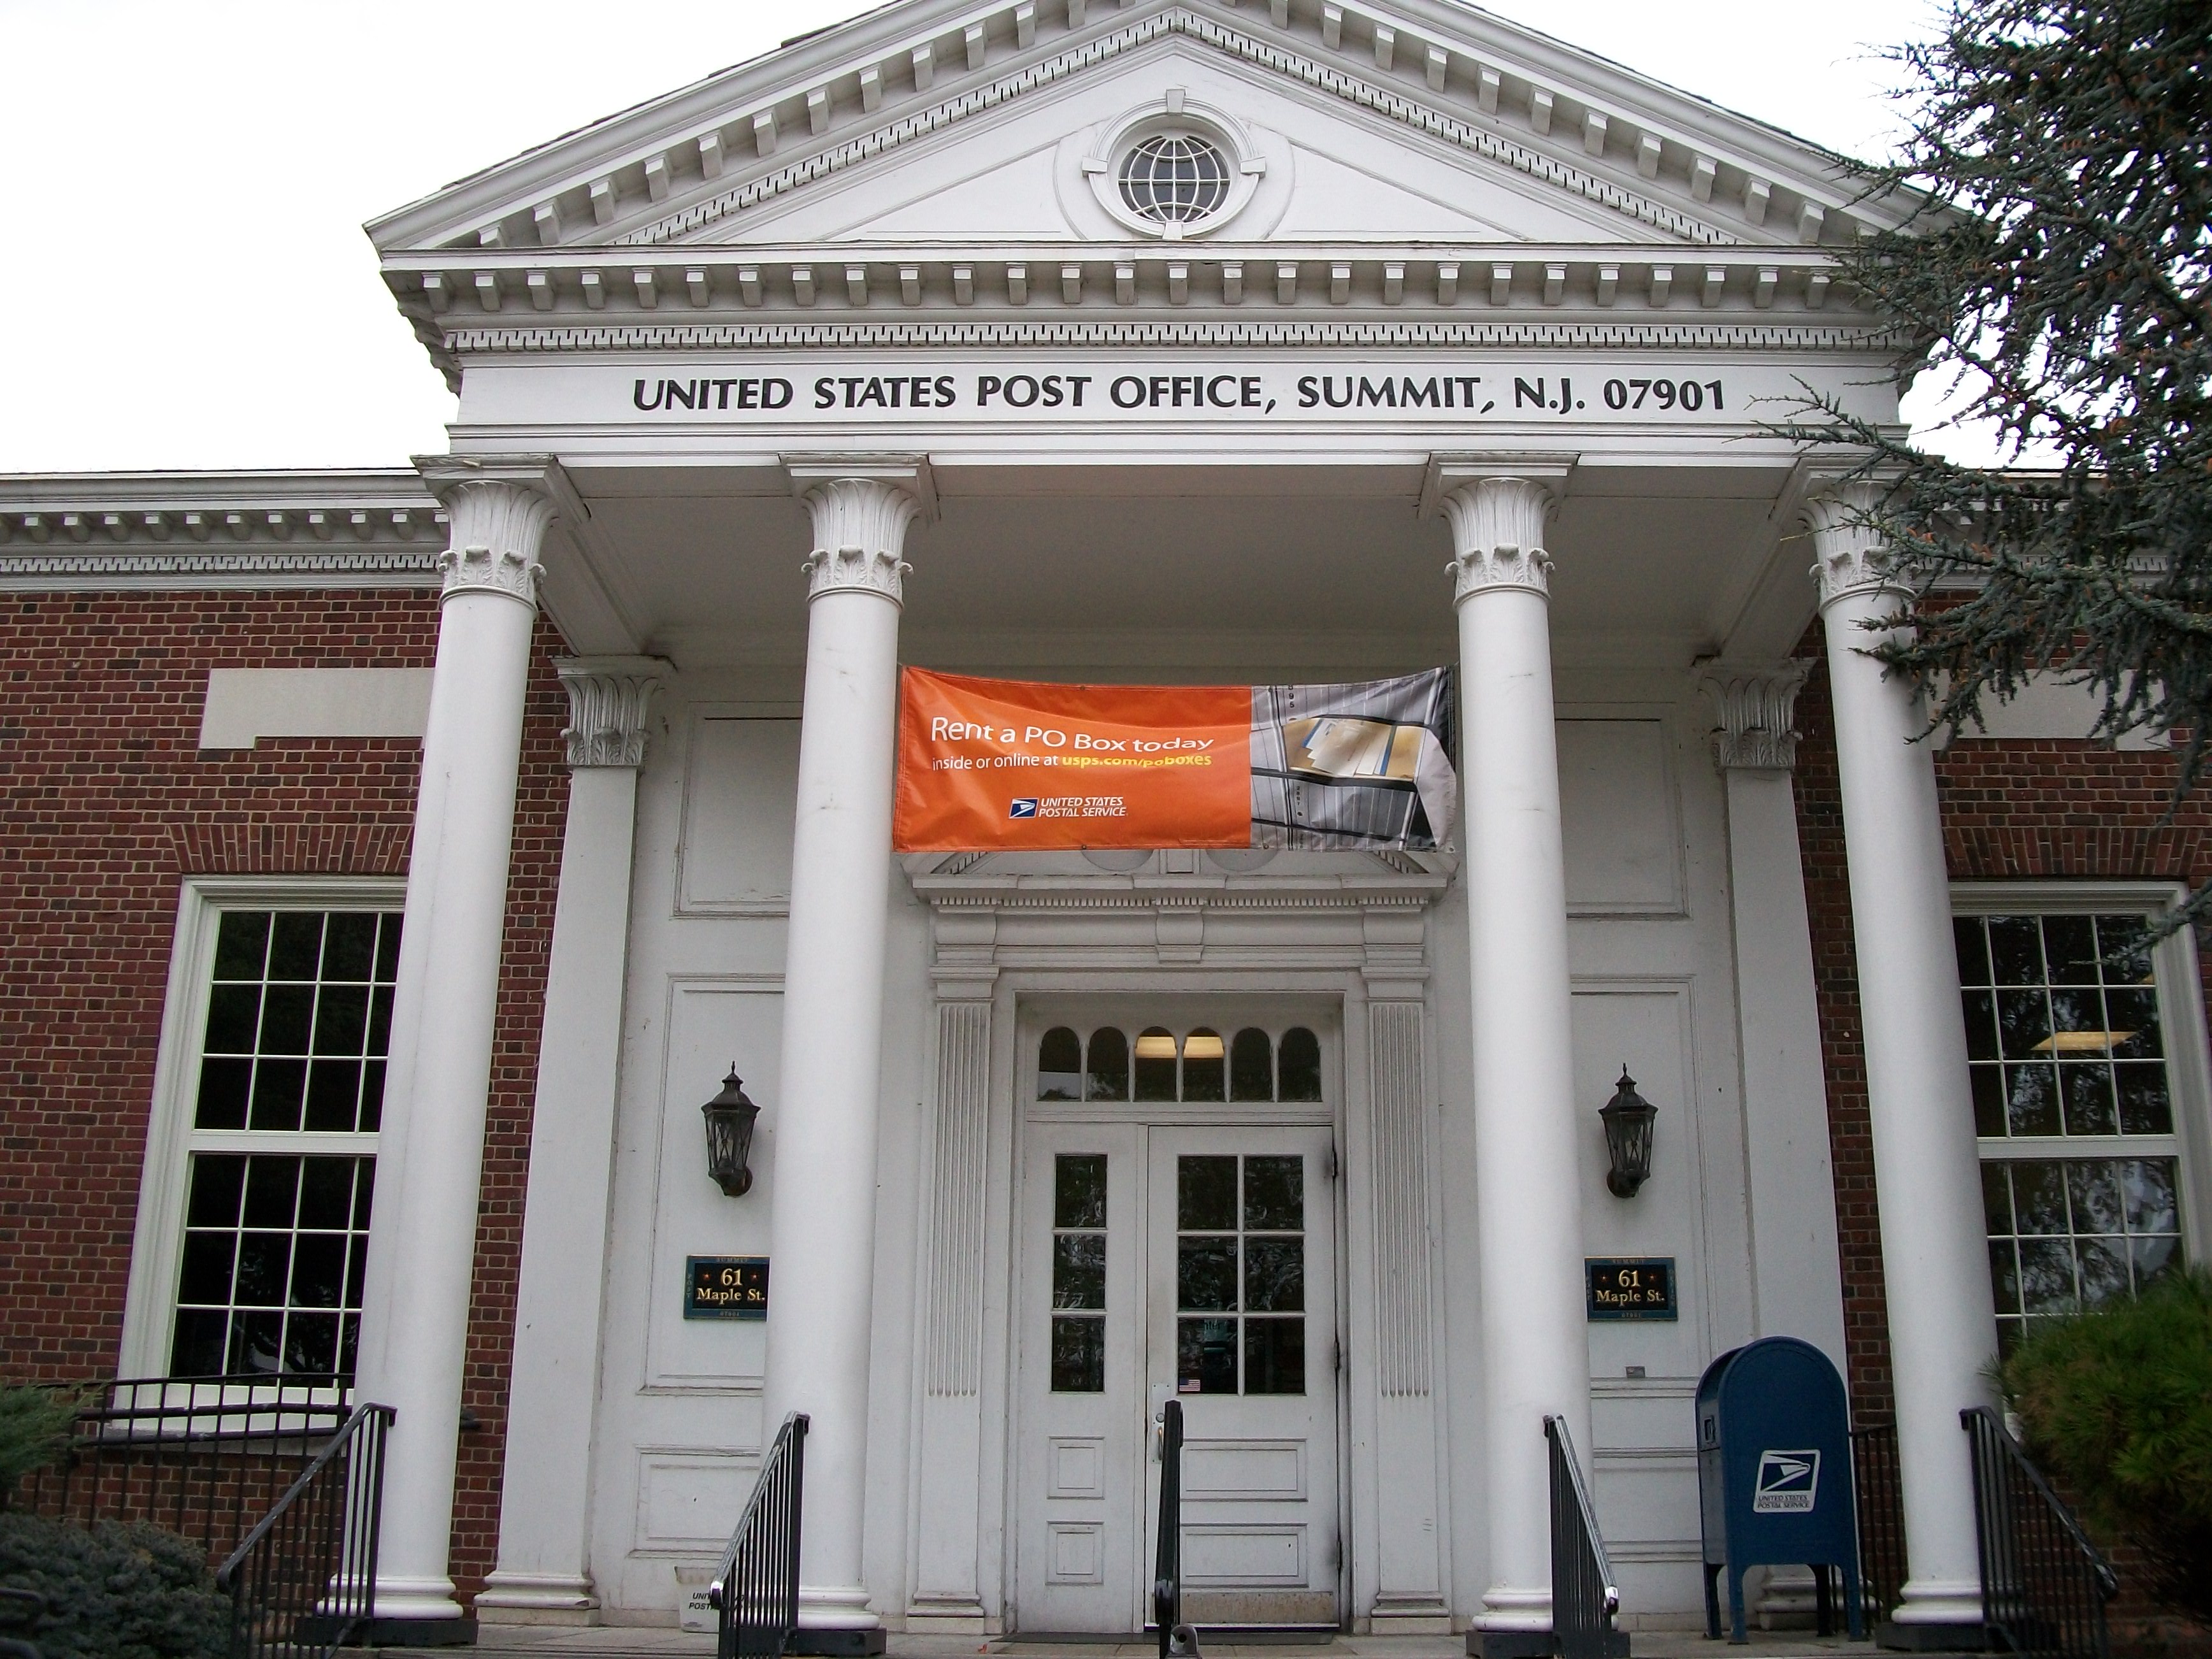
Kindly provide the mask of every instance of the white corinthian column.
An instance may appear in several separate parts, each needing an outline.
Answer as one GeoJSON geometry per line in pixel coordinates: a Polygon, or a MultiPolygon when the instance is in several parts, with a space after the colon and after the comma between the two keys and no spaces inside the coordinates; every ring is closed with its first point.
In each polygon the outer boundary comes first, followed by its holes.
{"type": "Polygon", "coordinates": [[[437,648],[409,871],[356,1372],[356,1398],[396,1407],[386,1468],[376,1599],[379,1619],[444,1620],[460,1617],[447,1569],[456,1454],[490,1064],[526,687],[540,567],[537,559],[553,504],[537,484],[548,466],[542,459],[460,467],[441,457],[418,464],[450,513],[437,648]]]}
{"type": "Polygon", "coordinates": [[[1980,1626],[1982,1613],[1969,1449],[1958,1417],[1962,1407],[1991,1403],[1982,1370],[1994,1348],[1994,1314],[1980,1200],[1979,1173],[1933,753],[1918,738],[1925,725],[1921,696],[1865,653],[1902,631],[1887,625],[1905,594],[1887,549],[1863,516],[1880,499],[1875,486],[1849,483],[1809,506],[1828,652],[1877,1192],[1910,1575],[1893,1621],[1925,1643],[1942,1636],[1941,1626],[1980,1626]]]}
{"type": "Polygon", "coordinates": [[[1547,1458],[1542,1418],[1562,1417],[1586,1467],[1590,1455],[1589,1391],[1570,1024],[1571,1008],[1559,792],[1548,627],[1548,557],[1542,547],[1547,517],[1565,461],[1498,462],[1444,468],[1460,635],[1467,805],[1464,865],[1469,908],[1477,1194],[1486,1399],[1486,1457],[1489,1575],[1474,1646],[1492,1656],[1549,1652],[1552,1623],[1547,1458]]]}
{"type": "Polygon", "coordinates": [[[897,663],[905,532],[919,509],[922,476],[918,463],[832,462],[791,465],[813,520],[814,550],[807,562],[809,617],[782,1018],[781,1101],[769,1103],[775,1135],[765,1422],[771,1431],[793,1410],[810,1414],[804,1481],[799,1653],[882,1653],[885,1637],[862,1580],[882,1002],[890,859],[897,663]]]}
{"type": "Polygon", "coordinates": [[[649,657],[556,659],[571,714],[564,736],[570,780],[538,1055],[508,1401],[508,1422],[527,1427],[507,1437],[496,1568],[475,1604],[481,1620],[516,1623],[581,1623],[595,1620],[599,1605],[589,1568],[592,1449],[630,901],[638,770],[646,757],[649,702],[669,664],[649,657]]]}

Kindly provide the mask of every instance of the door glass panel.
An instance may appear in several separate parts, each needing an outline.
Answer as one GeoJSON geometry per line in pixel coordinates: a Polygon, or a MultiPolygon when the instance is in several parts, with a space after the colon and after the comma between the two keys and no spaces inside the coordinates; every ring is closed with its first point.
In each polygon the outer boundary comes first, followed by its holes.
{"type": "Polygon", "coordinates": [[[1305,1243],[1304,1223],[1304,1158],[1297,1156],[1187,1155],[1177,1158],[1177,1390],[1187,1394],[1303,1395],[1305,1391],[1305,1243]]]}
{"type": "Polygon", "coordinates": [[[1079,1038],[1073,1029],[1057,1026],[1045,1033],[1040,1042],[1037,1073],[1037,1098],[1042,1101],[1074,1101],[1082,1098],[1083,1071],[1079,1038]]]}
{"type": "Polygon", "coordinates": [[[1176,1098],[1176,1042],[1172,1033],[1163,1028],[1155,1027],[1145,1030],[1136,1041],[1134,1066],[1135,1098],[1138,1102],[1174,1102],[1176,1098]]]}
{"type": "Polygon", "coordinates": [[[1231,1098],[1239,1102],[1268,1102],[1273,1098],[1273,1048],[1266,1030],[1248,1027],[1237,1032],[1231,1049],[1230,1071],[1231,1098]]]}
{"type": "Polygon", "coordinates": [[[1216,1031],[1200,1028],[1189,1033],[1183,1042],[1182,1099],[1187,1102],[1220,1102],[1226,1098],[1224,1042],[1216,1031]]]}
{"type": "Polygon", "coordinates": [[[1127,1038],[1118,1028],[1106,1027],[1092,1032],[1090,1049],[1086,1097],[1091,1100],[1126,1101],[1129,1096],[1129,1059],[1127,1038]]]}
{"type": "Polygon", "coordinates": [[[1054,1158],[1052,1305],[1050,1322],[1051,1388],[1054,1392],[1103,1393],[1105,1383],[1105,1348],[1108,1158],[1102,1153],[1058,1154],[1054,1158]]]}
{"type": "Polygon", "coordinates": [[[1178,1231],[1234,1231],[1237,1227],[1237,1159],[1232,1156],[1185,1156],[1178,1158],[1177,1206],[1178,1231]]]}
{"type": "Polygon", "coordinates": [[[1296,1026],[1285,1033],[1280,1046],[1279,1072],[1279,1098],[1285,1103],[1314,1103],[1322,1100],[1320,1048],[1316,1034],[1305,1028],[1296,1026]]]}

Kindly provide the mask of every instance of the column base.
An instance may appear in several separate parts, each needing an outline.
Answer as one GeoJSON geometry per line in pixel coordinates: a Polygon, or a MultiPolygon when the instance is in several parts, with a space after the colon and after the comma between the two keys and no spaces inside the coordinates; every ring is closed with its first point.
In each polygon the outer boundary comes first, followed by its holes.
{"type": "Polygon", "coordinates": [[[474,1601],[474,1610],[481,1622],[510,1625],[595,1626],[599,1622],[600,1604],[588,1580],[578,1575],[537,1575],[495,1571],[474,1601]]]}
{"type": "Polygon", "coordinates": [[[453,1623],[465,1618],[450,1578],[418,1578],[378,1576],[374,1595],[378,1623],[453,1623]]]}
{"type": "Polygon", "coordinates": [[[1989,1639],[1984,1622],[1981,1589],[1978,1581],[1908,1579],[1901,1591],[1901,1604],[1876,1626],[1875,1641],[1882,1648],[1907,1651],[1986,1651],[1989,1639]]]}
{"type": "Polygon", "coordinates": [[[801,1586],[796,1631],[787,1653],[805,1656],[830,1656],[836,1659],[884,1654],[888,1637],[880,1619],[869,1606],[867,1591],[861,1586],[801,1586]]]}

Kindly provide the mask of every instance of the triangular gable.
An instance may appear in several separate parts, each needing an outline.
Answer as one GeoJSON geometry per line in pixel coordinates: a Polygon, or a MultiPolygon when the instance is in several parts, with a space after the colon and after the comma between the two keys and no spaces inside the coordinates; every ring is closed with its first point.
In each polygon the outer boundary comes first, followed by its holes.
{"type": "Polygon", "coordinates": [[[994,107],[987,119],[950,125],[798,188],[756,198],[749,207],[712,199],[624,238],[624,246],[714,246],[945,240],[1122,240],[1129,234],[1101,210],[1083,163],[1118,118],[1176,94],[1189,106],[1218,110],[1231,120],[1266,167],[1250,211],[1224,229],[1243,241],[1273,235],[1310,240],[1366,237],[1463,242],[1575,244],[1690,240],[1677,228],[1648,223],[1614,207],[1367,115],[1336,96],[1179,33],[1169,33],[994,107]]]}
{"type": "MultiPolygon", "coordinates": [[[[1496,210],[1502,185],[1581,226],[1572,241],[1784,246],[1848,240],[1856,219],[1893,223],[1904,210],[1857,203],[1840,163],[1814,147],[1501,20],[1440,0],[1340,4],[1335,0],[902,0],[487,171],[370,226],[385,252],[465,247],[635,248],[746,241],[750,222],[786,216],[808,196],[828,198],[908,156],[942,154],[953,132],[990,133],[1165,44],[1218,60],[1432,156],[1450,157],[1472,181],[1464,190],[1391,182],[1340,234],[1559,240],[1496,210]]],[[[988,168],[952,167],[941,210],[975,215],[988,168]]],[[[913,235],[922,200],[878,192],[884,235],[913,235]]],[[[1312,149],[1316,174],[1361,162],[1324,144],[1312,149]]],[[[1024,182],[1018,154],[994,160],[1015,172],[1003,185],[1024,182]]],[[[995,234],[1039,234],[1014,216],[995,234]]],[[[855,217],[831,236],[861,234],[855,217]]]]}

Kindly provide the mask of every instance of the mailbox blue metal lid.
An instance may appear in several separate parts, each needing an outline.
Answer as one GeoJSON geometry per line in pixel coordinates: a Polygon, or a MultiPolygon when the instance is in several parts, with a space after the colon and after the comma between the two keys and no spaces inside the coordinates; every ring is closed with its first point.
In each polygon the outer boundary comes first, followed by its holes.
{"type": "Polygon", "coordinates": [[[1764,1338],[1717,1358],[1702,1376],[1695,1400],[1709,1634],[1718,1636],[1716,1571],[1728,1576],[1734,1642],[1744,1642],[1741,1574],[1753,1565],[1797,1564],[1842,1569],[1851,1634],[1861,1632],[1856,1515],[1847,1399],[1838,1370],[1821,1351],[1796,1338],[1764,1338]]]}

